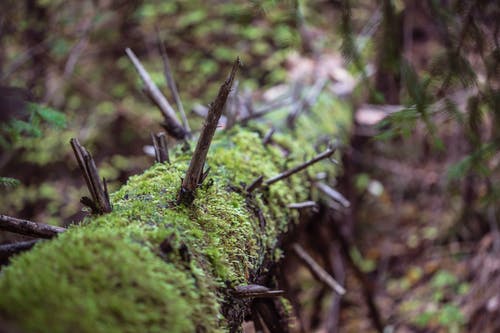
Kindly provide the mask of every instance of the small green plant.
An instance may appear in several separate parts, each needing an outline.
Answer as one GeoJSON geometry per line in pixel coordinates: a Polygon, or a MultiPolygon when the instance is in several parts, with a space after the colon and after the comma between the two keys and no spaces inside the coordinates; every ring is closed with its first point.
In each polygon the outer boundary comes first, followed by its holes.
{"type": "MultiPolygon", "coordinates": [[[[33,103],[28,103],[27,106],[28,115],[26,120],[14,118],[4,123],[0,123],[0,148],[4,151],[11,151],[15,149],[23,148],[23,139],[28,138],[37,138],[42,136],[43,130],[43,126],[49,126],[59,128],[64,128],[66,125],[66,116],[61,112],[53,109],[49,107],[33,103]]],[[[8,177],[0,177],[0,187],[7,188],[12,188],[20,185],[19,180],[8,177]]]]}
{"type": "Polygon", "coordinates": [[[27,107],[28,115],[27,120],[14,118],[0,125],[0,147],[7,150],[13,148],[20,143],[21,139],[28,137],[42,137],[42,126],[45,125],[61,128],[66,127],[66,116],[61,112],[53,109],[49,107],[33,103],[28,103],[27,107]]]}

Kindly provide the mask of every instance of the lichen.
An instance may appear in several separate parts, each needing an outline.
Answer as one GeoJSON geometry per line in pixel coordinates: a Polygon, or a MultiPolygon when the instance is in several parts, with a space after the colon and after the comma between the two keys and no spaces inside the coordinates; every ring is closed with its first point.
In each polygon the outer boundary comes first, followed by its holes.
{"type": "Polygon", "coordinates": [[[273,145],[263,146],[258,132],[236,127],[229,131],[217,133],[208,155],[208,164],[211,168],[209,176],[196,192],[196,199],[190,206],[178,205],[176,199],[181,182],[189,163],[191,153],[178,148],[173,150],[170,164],[156,164],[142,174],[131,177],[125,185],[111,196],[113,211],[106,215],[88,218],[80,225],[72,227],[55,239],[38,244],[32,251],[14,258],[13,262],[0,273],[0,316],[16,323],[24,330],[30,332],[160,332],[225,331],[227,323],[221,313],[221,304],[226,297],[225,288],[246,283],[259,267],[266,253],[272,253],[278,235],[298,220],[298,212],[284,208],[287,204],[308,198],[311,185],[306,171],[248,195],[243,189],[258,176],[272,177],[298,161],[302,154],[311,155],[315,150],[303,148],[308,144],[281,137],[294,161],[287,161],[283,154],[283,149],[273,145]],[[256,211],[261,212],[265,222],[258,218],[256,211]]]}

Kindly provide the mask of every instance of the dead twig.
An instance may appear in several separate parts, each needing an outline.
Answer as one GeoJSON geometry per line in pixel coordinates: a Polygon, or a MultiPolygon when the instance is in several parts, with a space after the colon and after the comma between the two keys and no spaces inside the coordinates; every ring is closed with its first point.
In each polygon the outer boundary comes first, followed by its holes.
{"type": "Polygon", "coordinates": [[[146,92],[150,99],[155,103],[162,113],[164,118],[164,127],[168,133],[177,139],[182,140],[186,138],[188,133],[186,129],[181,125],[176,115],[174,110],[168,101],[153,81],[139,60],[130,48],[126,48],[126,52],[144,83],[146,92]]]}
{"type": "Polygon", "coordinates": [[[102,184],[99,178],[97,168],[91,154],[81,145],[77,139],[73,138],[70,141],[72,147],[79,166],[83,175],[92,198],[84,197],[80,201],[91,208],[93,214],[102,214],[112,212],[112,207],[110,201],[106,182],[104,178],[102,180],[102,184]]]}
{"type": "Polygon", "coordinates": [[[312,159],[302,164],[290,169],[275,176],[263,182],[264,185],[268,186],[278,181],[286,178],[296,173],[301,171],[314,164],[322,160],[331,156],[335,152],[335,148],[329,148],[312,159]]]}
{"type": "Polygon", "coordinates": [[[324,283],[328,286],[339,295],[345,295],[346,291],[336,280],[315,261],[300,245],[296,243],[292,248],[295,253],[309,269],[312,274],[320,281],[324,283]]]}
{"type": "Polygon", "coordinates": [[[315,185],[319,190],[335,201],[339,203],[345,208],[349,208],[350,206],[350,202],[340,193],[326,184],[321,182],[316,182],[315,185]]]}
{"type": "Polygon", "coordinates": [[[259,285],[253,284],[249,284],[251,285],[238,286],[231,290],[231,294],[236,297],[241,298],[265,298],[278,297],[284,294],[284,290],[272,290],[266,287],[259,285]]]}
{"type": "MultiPolygon", "coordinates": [[[[205,118],[208,116],[208,112],[209,108],[200,104],[196,104],[198,105],[194,105],[191,110],[194,114],[200,117],[205,118]]],[[[218,127],[225,127],[228,121],[226,116],[222,115],[221,116],[218,123],[218,127]]]]}
{"type": "Polygon", "coordinates": [[[177,106],[179,112],[181,116],[182,122],[185,130],[189,133],[191,132],[188,121],[183,106],[172,72],[170,65],[169,58],[164,44],[160,38],[159,32],[157,29],[158,42],[163,62],[164,68],[164,75],[168,86],[171,92],[177,106]]]}
{"type": "MultiPolygon", "coordinates": [[[[329,247],[328,255],[331,267],[335,277],[342,286],[345,286],[345,269],[340,247],[339,243],[331,243],[329,247]]],[[[332,298],[330,307],[328,311],[328,315],[326,319],[326,324],[327,332],[336,333],[340,331],[339,327],[340,317],[341,302],[341,298],[337,297],[332,298]]]]}
{"type": "Polygon", "coordinates": [[[0,263],[3,264],[7,263],[12,256],[16,255],[29,250],[37,243],[41,241],[40,239],[35,239],[37,240],[24,241],[15,243],[7,244],[0,245],[0,263]]]}
{"type": "Polygon", "coordinates": [[[209,148],[217,127],[220,118],[232,86],[236,73],[241,63],[240,62],[239,58],[237,58],[228,77],[221,87],[215,100],[210,106],[207,117],[202,128],[195,150],[192,157],[185,177],[182,182],[178,197],[178,203],[190,204],[194,199],[194,193],[200,181],[208,152],[209,148]]]}
{"type": "Polygon", "coordinates": [[[258,177],[247,186],[246,189],[247,193],[250,193],[257,188],[262,185],[263,180],[263,176],[262,175],[258,177]]]}
{"type": "Polygon", "coordinates": [[[275,128],[273,126],[265,135],[263,139],[262,140],[263,145],[265,146],[269,144],[270,143],[275,132],[275,128]]]}
{"type": "Polygon", "coordinates": [[[61,227],[44,224],[16,218],[4,215],[0,215],[0,229],[19,234],[27,235],[29,236],[49,239],[54,237],[58,234],[67,230],[61,227]]]}
{"type": "Polygon", "coordinates": [[[275,111],[279,110],[284,107],[290,105],[296,105],[294,104],[293,104],[293,100],[291,98],[287,98],[282,100],[272,101],[267,105],[264,106],[259,109],[257,109],[250,113],[240,118],[239,121],[244,124],[249,121],[255,119],[263,117],[272,112],[275,111]]]}
{"type": "Polygon", "coordinates": [[[225,114],[227,119],[225,127],[225,131],[230,129],[236,124],[238,116],[238,94],[239,82],[237,79],[234,83],[234,86],[232,90],[229,94],[227,103],[225,104],[224,113],[225,114]]]}
{"type": "Polygon", "coordinates": [[[318,204],[314,201],[306,201],[302,202],[294,203],[287,205],[287,208],[294,209],[300,209],[312,207],[311,208],[317,209],[319,208],[318,204]]]}
{"type": "Polygon", "coordinates": [[[294,129],[296,120],[302,111],[310,109],[312,105],[314,105],[319,96],[326,85],[328,81],[328,78],[324,77],[319,78],[311,89],[306,97],[302,99],[300,99],[298,104],[294,104],[294,108],[287,118],[287,123],[288,127],[294,129]]]}

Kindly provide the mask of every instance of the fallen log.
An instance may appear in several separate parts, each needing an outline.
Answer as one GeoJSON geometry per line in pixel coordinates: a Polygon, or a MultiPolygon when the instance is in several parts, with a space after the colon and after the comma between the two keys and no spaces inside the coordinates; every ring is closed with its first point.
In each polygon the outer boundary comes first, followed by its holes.
{"type": "Polygon", "coordinates": [[[323,181],[334,178],[338,167],[326,160],[321,160],[298,173],[274,182],[262,180],[274,179],[285,171],[301,165],[329,147],[322,139],[343,137],[351,119],[349,109],[324,92],[325,100],[295,119],[293,131],[283,128],[274,134],[271,142],[264,145],[262,139],[269,128],[261,125],[236,126],[229,130],[216,132],[208,153],[207,162],[211,171],[198,186],[193,201],[179,201],[179,193],[193,154],[178,147],[169,152],[170,163],[157,163],[142,174],[131,177],[126,185],[110,196],[112,211],[102,215],[92,215],[79,225],[72,226],[52,239],[37,243],[33,249],[13,258],[11,264],[0,271],[0,319],[22,332],[215,332],[237,331],[252,307],[260,312],[260,319],[273,318],[269,301],[251,304],[252,295],[279,296],[281,291],[272,291],[273,286],[255,287],[269,271],[269,265],[280,259],[279,238],[294,224],[299,222],[299,210],[286,208],[290,204],[315,199],[320,195],[314,185],[316,172],[322,172],[323,181]],[[260,176],[262,183],[248,192],[247,186],[260,176]],[[259,290],[245,296],[242,290],[259,290]]]}

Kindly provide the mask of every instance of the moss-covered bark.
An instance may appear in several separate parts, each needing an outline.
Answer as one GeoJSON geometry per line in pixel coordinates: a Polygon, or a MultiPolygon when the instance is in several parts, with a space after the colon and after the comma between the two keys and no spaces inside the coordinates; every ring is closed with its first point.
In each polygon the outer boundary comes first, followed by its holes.
{"type": "Polygon", "coordinates": [[[227,292],[231,287],[249,283],[256,275],[266,255],[272,254],[278,236],[298,219],[297,211],[285,209],[287,204],[308,199],[312,194],[308,176],[320,170],[335,174],[332,164],[324,162],[288,179],[258,190],[249,195],[243,189],[259,175],[269,178],[315,154],[313,147],[320,135],[336,136],[340,128],[348,125],[350,117],[345,107],[324,95],[314,113],[299,119],[296,134],[275,134],[276,145],[262,146],[260,135],[256,130],[238,128],[217,134],[210,150],[208,160],[211,170],[209,177],[197,191],[195,200],[191,206],[176,205],[177,193],[190,159],[190,152],[174,151],[170,164],[156,164],[142,174],[132,177],[127,184],[111,196],[113,213],[89,218],[82,225],[73,226],[55,239],[37,244],[33,250],[18,257],[0,273],[0,317],[28,332],[210,332],[226,331],[229,324],[221,312],[222,306],[231,308],[233,300],[227,292]]]}

